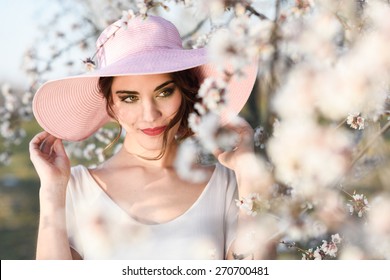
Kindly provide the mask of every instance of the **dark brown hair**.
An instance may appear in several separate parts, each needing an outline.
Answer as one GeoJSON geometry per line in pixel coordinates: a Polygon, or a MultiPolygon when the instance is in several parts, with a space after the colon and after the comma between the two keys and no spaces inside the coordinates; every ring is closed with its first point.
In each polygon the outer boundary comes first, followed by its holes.
{"type": "MultiPolygon", "coordinates": [[[[179,122],[180,122],[178,133],[176,136],[179,142],[192,135],[193,133],[188,124],[188,117],[190,113],[194,111],[194,104],[200,100],[197,95],[200,85],[200,83],[194,69],[188,69],[180,71],[169,73],[176,86],[178,87],[182,95],[182,100],[178,111],[168,125],[163,135],[163,146],[160,154],[154,158],[154,160],[161,159],[164,155],[167,147],[168,135],[169,130],[179,122]]],[[[113,99],[111,89],[114,77],[100,77],[98,84],[101,92],[106,101],[106,110],[110,117],[117,120],[113,108],[113,99]]]]}

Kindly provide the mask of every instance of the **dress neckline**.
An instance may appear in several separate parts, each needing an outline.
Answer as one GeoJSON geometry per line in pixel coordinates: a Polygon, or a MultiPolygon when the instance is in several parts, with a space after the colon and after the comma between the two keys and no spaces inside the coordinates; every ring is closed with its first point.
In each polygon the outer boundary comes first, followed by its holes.
{"type": "Polygon", "coordinates": [[[211,182],[215,180],[216,175],[218,166],[218,164],[216,164],[212,174],[209,180],[201,193],[192,205],[181,214],[165,222],[159,223],[145,223],[140,221],[131,215],[115,202],[102,188],[92,175],[87,167],[80,165],[81,166],[89,181],[93,184],[94,188],[93,189],[98,191],[103,197],[107,201],[128,218],[132,221],[140,225],[153,227],[160,226],[168,225],[179,221],[195,210],[193,209],[205,199],[203,198],[210,189],[211,182]]]}

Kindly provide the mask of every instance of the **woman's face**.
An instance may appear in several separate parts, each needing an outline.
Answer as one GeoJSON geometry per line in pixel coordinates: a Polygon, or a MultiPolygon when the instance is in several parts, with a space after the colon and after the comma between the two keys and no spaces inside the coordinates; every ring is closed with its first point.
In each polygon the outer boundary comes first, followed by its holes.
{"type": "MultiPolygon", "coordinates": [[[[149,151],[160,151],[162,147],[164,130],[165,131],[168,124],[178,111],[182,100],[182,95],[179,89],[175,84],[169,74],[155,74],[151,75],[129,76],[120,76],[114,78],[111,89],[114,104],[113,109],[116,116],[119,122],[126,131],[126,136],[125,143],[134,153],[141,153],[149,151]]],[[[180,124],[176,124],[170,131],[168,135],[168,145],[173,140],[180,124]]]]}

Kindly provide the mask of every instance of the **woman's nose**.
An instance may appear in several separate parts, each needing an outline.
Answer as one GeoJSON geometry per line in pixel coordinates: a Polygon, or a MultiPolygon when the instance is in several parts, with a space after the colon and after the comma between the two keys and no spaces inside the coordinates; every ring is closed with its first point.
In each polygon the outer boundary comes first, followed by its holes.
{"type": "Polygon", "coordinates": [[[143,110],[142,114],[143,116],[143,120],[147,122],[153,122],[159,118],[162,115],[159,109],[153,100],[149,101],[145,101],[143,104],[143,110]]]}

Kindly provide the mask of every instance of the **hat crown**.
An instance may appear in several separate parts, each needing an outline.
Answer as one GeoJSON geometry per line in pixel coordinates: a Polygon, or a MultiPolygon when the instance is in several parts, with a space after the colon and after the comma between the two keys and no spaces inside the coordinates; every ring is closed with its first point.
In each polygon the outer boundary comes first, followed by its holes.
{"type": "Polygon", "coordinates": [[[179,33],[175,26],[170,22],[160,17],[149,16],[145,19],[139,16],[129,20],[127,28],[121,27],[120,21],[118,21],[106,28],[98,38],[96,44],[98,51],[97,55],[98,67],[101,68],[116,62],[127,56],[138,53],[146,52],[152,50],[156,51],[160,50],[163,51],[167,49],[183,49],[182,45],[182,41],[179,33]]]}

